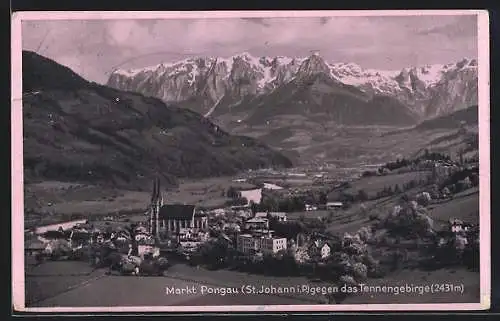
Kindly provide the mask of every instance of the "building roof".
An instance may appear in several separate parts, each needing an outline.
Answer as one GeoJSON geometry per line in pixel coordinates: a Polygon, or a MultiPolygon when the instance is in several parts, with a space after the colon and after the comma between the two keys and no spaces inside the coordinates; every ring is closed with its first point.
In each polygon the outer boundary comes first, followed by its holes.
{"type": "Polygon", "coordinates": [[[255,214],[255,218],[267,218],[267,216],[268,214],[273,217],[286,217],[287,215],[287,213],[285,212],[258,212],[255,214]]]}
{"type": "Polygon", "coordinates": [[[172,219],[183,220],[192,220],[194,216],[195,209],[195,205],[172,204],[164,205],[160,208],[159,219],[164,220],[172,219]]]}
{"type": "Polygon", "coordinates": [[[239,234],[238,237],[245,238],[252,238],[253,236],[249,234],[239,234]]]}
{"type": "Polygon", "coordinates": [[[246,223],[266,223],[269,221],[265,218],[254,218],[247,220],[246,223]]]}

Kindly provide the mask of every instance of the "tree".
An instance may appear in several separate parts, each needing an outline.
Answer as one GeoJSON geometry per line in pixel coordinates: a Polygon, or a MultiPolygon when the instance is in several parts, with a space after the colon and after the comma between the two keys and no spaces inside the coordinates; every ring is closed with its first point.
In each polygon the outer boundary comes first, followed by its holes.
{"type": "Polygon", "coordinates": [[[368,200],[368,194],[362,189],[358,191],[357,198],[360,201],[364,201],[368,200]]]}
{"type": "Polygon", "coordinates": [[[478,186],[479,184],[479,175],[476,173],[472,173],[470,177],[470,179],[472,186],[478,186]]]}
{"type": "Polygon", "coordinates": [[[327,194],[324,192],[320,192],[319,197],[319,203],[322,204],[327,204],[328,200],[327,194]]]}
{"type": "Polygon", "coordinates": [[[266,195],[266,196],[263,197],[261,204],[260,209],[264,211],[277,211],[279,208],[279,203],[275,198],[266,195]]]}
{"type": "Polygon", "coordinates": [[[238,197],[240,198],[235,198],[226,202],[227,205],[232,206],[242,206],[248,204],[248,200],[247,199],[243,197],[238,197]]]}
{"type": "Polygon", "coordinates": [[[232,198],[234,199],[240,197],[240,193],[239,192],[235,187],[231,186],[230,186],[227,191],[227,196],[228,198],[232,198]]]}
{"type": "Polygon", "coordinates": [[[250,201],[250,204],[249,205],[253,216],[254,215],[256,214],[254,213],[257,213],[259,209],[259,205],[254,202],[255,201],[250,201]]]}

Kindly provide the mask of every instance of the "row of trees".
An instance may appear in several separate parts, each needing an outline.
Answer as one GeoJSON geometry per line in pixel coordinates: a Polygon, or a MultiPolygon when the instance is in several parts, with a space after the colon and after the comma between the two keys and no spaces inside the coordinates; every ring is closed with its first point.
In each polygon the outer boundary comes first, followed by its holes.
{"type": "MultiPolygon", "coordinates": [[[[393,171],[399,169],[414,165],[418,165],[422,161],[430,160],[431,161],[450,161],[451,157],[443,153],[435,152],[431,152],[427,149],[425,149],[423,155],[417,158],[409,160],[405,158],[399,159],[393,162],[389,162],[385,164],[376,171],[380,174],[383,174],[385,170],[393,171]]],[[[363,176],[368,176],[372,174],[377,174],[372,172],[365,172],[363,176]]]]}
{"type": "Polygon", "coordinates": [[[408,182],[401,185],[401,187],[398,183],[393,186],[389,186],[385,187],[380,191],[378,191],[373,199],[375,199],[392,196],[397,195],[414,188],[428,184],[431,181],[423,179],[422,179],[420,180],[412,180],[408,182]]]}

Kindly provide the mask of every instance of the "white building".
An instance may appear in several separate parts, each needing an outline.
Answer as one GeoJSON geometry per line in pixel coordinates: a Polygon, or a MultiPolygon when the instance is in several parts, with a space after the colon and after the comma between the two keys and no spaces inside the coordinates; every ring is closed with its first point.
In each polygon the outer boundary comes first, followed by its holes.
{"type": "Polygon", "coordinates": [[[469,230],[469,226],[462,221],[457,219],[452,219],[454,220],[450,220],[450,228],[453,233],[458,233],[463,231],[466,232],[469,230]]]}
{"type": "Polygon", "coordinates": [[[287,221],[287,213],[283,212],[258,212],[255,214],[255,218],[267,218],[269,214],[272,218],[277,218],[277,220],[283,222],[287,221]]]}
{"type": "Polygon", "coordinates": [[[250,219],[245,222],[245,228],[248,229],[269,229],[269,220],[266,218],[259,218],[255,217],[255,218],[250,219]]]}
{"type": "Polygon", "coordinates": [[[261,252],[264,254],[273,254],[278,252],[281,250],[286,250],[287,246],[287,242],[286,238],[276,238],[269,236],[255,236],[248,234],[240,234],[237,239],[237,248],[241,253],[261,252]]]}
{"type": "Polygon", "coordinates": [[[225,232],[231,231],[240,232],[241,230],[240,226],[238,224],[234,223],[225,223],[222,228],[225,232]]]}
{"type": "Polygon", "coordinates": [[[322,258],[320,259],[324,259],[330,256],[331,252],[331,248],[326,242],[322,242],[318,240],[314,242],[313,243],[309,249],[310,255],[311,256],[318,256],[322,258]]]}
{"type": "Polygon", "coordinates": [[[328,202],[326,205],[327,210],[342,208],[343,207],[343,203],[341,202],[328,202]]]}
{"type": "Polygon", "coordinates": [[[226,210],[223,208],[218,208],[213,210],[212,211],[213,215],[217,217],[218,216],[222,216],[226,214],[226,210]]]}
{"type": "Polygon", "coordinates": [[[158,257],[160,254],[160,248],[153,245],[147,244],[138,244],[138,248],[137,246],[138,251],[138,255],[143,259],[145,254],[150,254],[154,257],[158,257]]]}
{"type": "Polygon", "coordinates": [[[269,183],[264,183],[264,189],[273,190],[281,190],[284,188],[275,184],[269,183]]]}
{"type": "Polygon", "coordinates": [[[314,211],[318,210],[318,207],[314,205],[308,204],[305,205],[305,210],[308,211],[314,211]]]}

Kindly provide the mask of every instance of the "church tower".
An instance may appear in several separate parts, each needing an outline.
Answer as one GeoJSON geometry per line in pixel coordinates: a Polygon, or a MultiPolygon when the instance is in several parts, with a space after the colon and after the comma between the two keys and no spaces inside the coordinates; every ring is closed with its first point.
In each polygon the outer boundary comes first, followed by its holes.
{"type": "Polygon", "coordinates": [[[160,180],[158,177],[157,182],[157,193],[156,212],[156,226],[155,231],[156,229],[156,235],[155,235],[157,239],[159,238],[160,226],[159,221],[160,223],[160,215],[159,217],[160,210],[163,205],[163,198],[160,184],[160,180]]]}
{"type": "Polygon", "coordinates": [[[158,238],[159,236],[159,215],[160,209],[163,205],[163,199],[161,191],[160,182],[159,178],[155,178],[153,184],[153,190],[151,199],[150,210],[150,226],[149,231],[152,236],[158,238]]]}

